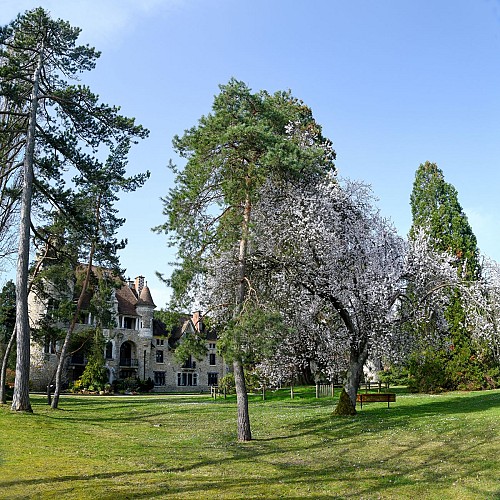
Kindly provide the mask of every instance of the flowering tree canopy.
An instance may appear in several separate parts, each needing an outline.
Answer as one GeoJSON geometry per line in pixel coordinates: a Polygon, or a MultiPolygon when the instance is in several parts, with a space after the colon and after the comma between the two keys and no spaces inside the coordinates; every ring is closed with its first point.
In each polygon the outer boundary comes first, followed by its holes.
{"type": "Polygon", "coordinates": [[[348,368],[345,387],[354,405],[364,365],[370,353],[382,349],[391,333],[391,321],[394,304],[400,293],[404,262],[404,242],[397,235],[391,224],[374,209],[369,189],[361,183],[347,182],[341,183],[331,177],[318,183],[299,188],[290,184],[285,187],[268,186],[267,195],[262,197],[254,222],[259,251],[255,258],[255,275],[262,273],[268,276],[267,280],[256,280],[260,283],[267,283],[268,293],[292,304],[296,311],[293,316],[308,316],[312,330],[315,322],[324,332],[328,331],[338,350],[347,356],[348,368]],[[305,294],[306,300],[295,300],[305,294]],[[303,293],[295,293],[299,287],[303,293]],[[315,309],[323,314],[314,314],[315,309]]]}

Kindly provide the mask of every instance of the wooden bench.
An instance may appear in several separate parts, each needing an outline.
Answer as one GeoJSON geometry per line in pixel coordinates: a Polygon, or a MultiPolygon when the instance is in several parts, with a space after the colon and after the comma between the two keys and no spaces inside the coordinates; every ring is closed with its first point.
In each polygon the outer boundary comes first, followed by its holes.
{"type": "Polygon", "coordinates": [[[362,410],[363,403],[374,402],[387,402],[389,409],[390,405],[390,402],[396,402],[396,394],[392,393],[366,393],[364,394],[357,394],[356,401],[360,403],[362,410]]]}

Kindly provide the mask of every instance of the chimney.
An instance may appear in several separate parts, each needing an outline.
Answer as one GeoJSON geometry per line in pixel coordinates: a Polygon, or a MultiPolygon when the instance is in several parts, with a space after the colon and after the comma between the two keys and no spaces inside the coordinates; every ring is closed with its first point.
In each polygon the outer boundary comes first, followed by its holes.
{"type": "Polygon", "coordinates": [[[138,296],[140,296],[140,294],[144,286],[144,280],[145,282],[144,276],[139,276],[135,278],[135,289],[136,291],[138,296]]]}
{"type": "Polygon", "coordinates": [[[202,315],[201,311],[194,311],[192,315],[192,321],[194,325],[195,330],[199,332],[201,332],[202,326],[202,315]]]}

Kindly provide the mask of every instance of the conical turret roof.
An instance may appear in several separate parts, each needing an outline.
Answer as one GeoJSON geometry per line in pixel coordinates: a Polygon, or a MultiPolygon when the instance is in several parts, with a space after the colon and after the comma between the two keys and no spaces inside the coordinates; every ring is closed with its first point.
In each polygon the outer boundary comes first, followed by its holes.
{"type": "Polygon", "coordinates": [[[145,305],[153,307],[157,307],[156,306],[153,301],[148,285],[147,287],[147,283],[146,281],[146,285],[142,288],[137,305],[145,305]]]}

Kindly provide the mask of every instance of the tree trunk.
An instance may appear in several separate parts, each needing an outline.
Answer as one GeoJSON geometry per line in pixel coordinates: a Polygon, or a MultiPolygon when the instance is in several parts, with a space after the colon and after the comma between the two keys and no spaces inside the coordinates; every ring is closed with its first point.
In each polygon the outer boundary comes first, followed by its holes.
{"type": "MultiPolygon", "coordinates": [[[[239,441],[249,441],[252,439],[248,406],[248,397],[244,374],[244,369],[240,358],[233,360],[233,365],[238,413],[238,427],[237,432],[239,441]]],[[[238,287],[236,301],[235,318],[241,313],[246,293],[246,285],[245,281],[246,275],[246,263],[248,243],[248,237],[251,209],[251,201],[247,193],[245,204],[242,228],[242,236],[240,242],[238,268],[238,287]]],[[[241,346],[237,346],[238,351],[241,346]]]]}
{"type": "MultiPolygon", "coordinates": [[[[12,348],[17,338],[16,333],[15,328],[10,338],[3,357],[1,370],[0,377],[0,404],[6,404],[6,394],[5,389],[6,377],[6,373],[8,361],[12,348]]],[[[27,295],[29,295],[31,291],[34,279],[38,274],[39,272],[45,257],[47,256],[48,250],[47,246],[43,257],[38,261],[33,272],[33,278],[28,286],[27,295]]]]}
{"type": "Polygon", "coordinates": [[[31,96],[31,107],[26,142],[26,148],[23,165],[23,178],[21,198],[18,256],[16,272],[16,323],[17,341],[16,374],[12,406],[12,410],[32,412],[29,396],[30,348],[30,329],[28,311],[28,286],[30,239],[31,210],[34,172],[33,168],[38,105],[39,84],[44,58],[44,41],[39,53],[37,65],[33,78],[33,86],[31,96]]]}
{"type": "Polygon", "coordinates": [[[368,344],[367,339],[363,339],[360,346],[351,346],[349,368],[347,374],[347,379],[344,387],[350,399],[353,406],[355,407],[356,403],[356,398],[363,374],[363,368],[368,356],[368,344]]]}
{"type": "Polygon", "coordinates": [[[0,404],[6,404],[6,373],[8,361],[10,354],[16,338],[16,331],[14,330],[8,343],[3,357],[0,376],[0,404]]]}
{"type": "Polygon", "coordinates": [[[252,440],[248,406],[248,396],[246,388],[243,365],[238,359],[233,362],[233,367],[237,400],[237,408],[238,412],[237,423],[238,441],[248,441],[252,440]]]}
{"type": "MultiPolygon", "coordinates": [[[[81,292],[78,300],[76,309],[69,327],[66,334],[59,358],[55,379],[54,395],[50,404],[53,409],[57,409],[61,390],[63,369],[64,370],[68,351],[71,338],[77,322],[83,303],[85,295],[89,285],[95,249],[95,240],[91,245],[85,277],[81,292]]],[[[97,204],[96,215],[97,229],[99,226],[100,197],[98,197],[97,204]]],[[[48,398],[50,402],[50,397],[48,394],[48,398]]]]}

